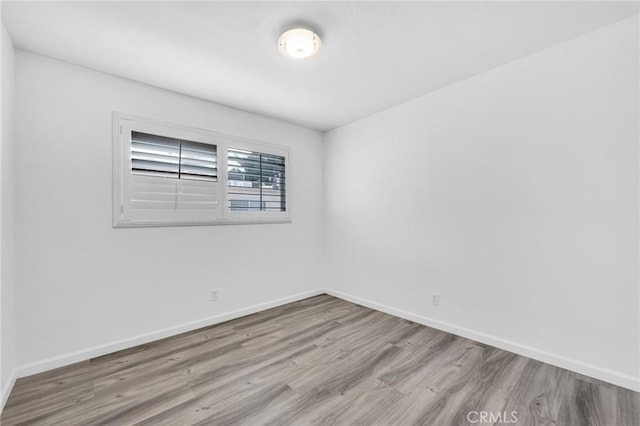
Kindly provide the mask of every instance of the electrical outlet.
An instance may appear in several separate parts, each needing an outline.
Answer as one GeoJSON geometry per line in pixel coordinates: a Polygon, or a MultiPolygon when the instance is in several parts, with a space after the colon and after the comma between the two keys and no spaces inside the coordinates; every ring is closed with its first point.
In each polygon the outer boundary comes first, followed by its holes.
{"type": "Polygon", "coordinates": [[[432,305],[435,306],[439,306],[439,299],[440,295],[438,294],[432,294],[432,305]]]}
{"type": "Polygon", "coordinates": [[[210,300],[213,302],[217,302],[218,300],[218,291],[216,290],[211,290],[210,295],[210,300]]]}

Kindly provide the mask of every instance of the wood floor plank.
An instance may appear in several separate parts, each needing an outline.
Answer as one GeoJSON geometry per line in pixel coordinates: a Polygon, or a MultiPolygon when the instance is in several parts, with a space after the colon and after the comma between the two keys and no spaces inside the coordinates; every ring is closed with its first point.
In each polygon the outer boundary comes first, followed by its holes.
{"type": "Polygon", "coordinates": [[[90,383],[83,382],[75,386],[68,386],[62,389],[57,389],[46,394],[33,399],[22,399],[18,401],[9,399],[3,411],[0,424],[4,425],[11,424],[45,424],[50,422],[51,417],[60,412],[66,419],[73,408],[79,406],[84,405],[89,401],[93,401],[93,385],[90,383]]]}
{"type": "Polygon", "coordinates": [[[574,425],[597,426],[618,425],[617,406],[617,393],[615,388],[604,386],[600,386],[596,383],[584,381],[575,377],[564,396],[558,419],[557,425],[574,425]]]}
{"type": "Polygon", "coordinates": [[[399,387],[402,382],[421,377],[421,371],[428,369],[433,361],[443,356],[443,354],[450,350],[456,341],[456,337],[452,335],[438,334],[430,341],[430,345],[425,347],[420,351],[404,351],[404,355],[399,363],[395,364],[385,371],[378,379],[382,382],[390,386],[399,387]]]}
{"type": "Polygon", "coordinates": [[[640,425],[640,393],[631,391],[630,390],[618,387],[616,389],[616,402],[617,406],[616,411],[616,415],[619,426],[635,426],[640,425]]]}
{"type": "Polygon", "coordinates": [[[533,360],[528,360],[526,367],[523,371],[518,382],[512,391],[504,406],[502,411],[508,413],[514,412],[518,413],[518,421],[523,424],[539,426],[556,424],[561,403],[567,387],[573,378],[573,373],[533,360]]]}
{"type": "Polygon", "coordinates": [[[516,412],[519,425],[567,425],[640,426],[640,394],[495,348],[325,295],[320,295],[212,326],[203,328],[18,380],[0,418],[2,425],[217,425],[221,424],[274,425],[470,425],[469,413],[486,411],[503,417],[493,419],[492,424],[507,426],[510,412],[516,412]]]}
{"type": "Polygon", "coordinates": [[[321,417],[317,420],[317,424],[330,425],[372,425],[381,424],[380,419],[383,414],[392,409],[406,396],[391,387],[378,382],[375,385],[367,389],[355,388],[350,394],[354,397],[345,398],[336,403],[330,411],[323,413],[321,417]]]}

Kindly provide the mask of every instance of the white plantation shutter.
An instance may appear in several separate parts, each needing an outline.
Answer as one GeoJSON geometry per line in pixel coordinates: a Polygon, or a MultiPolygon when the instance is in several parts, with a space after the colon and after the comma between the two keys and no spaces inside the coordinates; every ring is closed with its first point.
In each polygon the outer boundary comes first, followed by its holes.
{"type": "Polygon", "coordinates": [[[121,127],[122,195],[120,217],[125,226],[129,224],[154,225],[181,223],[197,223],[221,219],[221,212],[219,197],[218,166],[217,154],[218,146],[215,138],[203,133],[166,127],[150,123],[126,121],[121,127]]]}
{"type": "Polygon", "coordinates": [[[289,211],[287,194],[289,149],[231,137],[204,130],[188,128],[114,113],[114,227],[192,225],[255,222],[289,222],[289,211]]]}
{"type": "Polygon", "coordinates": [[[210,211],[217,212],[218,206],[217,148],[215,145],[170,138],[133,131],[131,141],[131,159],[132,185],[131,200],[133,209],[150,210],[210,211]]]}
{"type": "Polygon", "coordinates": [[[172,138],[140,132],[131,131],[131,211],[179,211],[187,218],[207,217],[208,211],[213,218],[218,210],[217,145],[172,138]]]}

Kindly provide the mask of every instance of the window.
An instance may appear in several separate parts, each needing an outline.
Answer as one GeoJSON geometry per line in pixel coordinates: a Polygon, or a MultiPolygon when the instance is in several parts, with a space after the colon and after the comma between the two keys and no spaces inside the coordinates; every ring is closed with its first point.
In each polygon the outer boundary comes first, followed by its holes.
{"type": "Polygon", "coordinates": [[[285,148],[227,137],[224,144],[225,160],[224,159],[225,215],[226,219],[247,220],[286,220],[289,216],[289,208],[287,192],[288,164],[289,151],[285,148]]]}
{"type": "Polygon", "coordinates": [[[114,114],[114,227],[143,226],[200,225],[255,222],[284,222],[290,219],[287,193],[288,149],[210,132],[114,114]]]}
{"type": "Polygon", "coordinates": [[[233,211],[286,211],[285,180],[285,157],[257,152],[235,149],[228,149],[228,208],[233,211]]]}

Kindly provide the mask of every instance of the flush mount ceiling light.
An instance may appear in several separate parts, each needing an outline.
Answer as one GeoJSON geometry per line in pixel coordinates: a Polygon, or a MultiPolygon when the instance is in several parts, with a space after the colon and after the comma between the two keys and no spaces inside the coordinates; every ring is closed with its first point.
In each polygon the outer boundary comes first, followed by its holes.
{"type": "Polygon", "coordinates": [[[312,31],[307,29],[296,28],[284,32],[280,37],[278,41],[278,47],[280,52],[285,56],[294,59],[303,59],[308,58],[316,54],[320,48],[321,42],[319,36],[312,31]]]}

